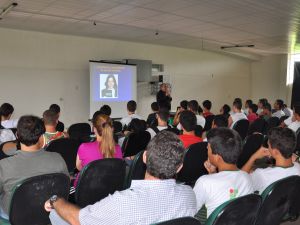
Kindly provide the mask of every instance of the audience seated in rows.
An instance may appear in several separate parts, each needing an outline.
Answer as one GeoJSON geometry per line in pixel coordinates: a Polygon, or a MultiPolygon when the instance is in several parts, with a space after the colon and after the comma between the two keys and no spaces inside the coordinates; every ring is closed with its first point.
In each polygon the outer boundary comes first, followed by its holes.
{"type": "Polygon", "coordinates": [[[278,117],[279,119],[283,116],[285,116],[285,114],[282,109],[283,109],[283,104],[284,104],[282,100],[281,99],[277,99],[274,104],[274,111],[272,115],[272,117],[278,117]]]}
{"type": "Polygon", "coordinates": [[[179,117],[181,112],[188,109],[188,101],[186,100],[184,100],[180,102],[180,106],[178,107],[177,108],[176,114],[175,114],[173,122],[173,126],[177,126],[179,123],[179,117]]]}
{"type": "Polygon", "coordinates": [[[247,116],[241,111],[242,109],[242,104],[241,100],[237,99],[233,102],[233,111],[229,118],[228,119],[228,127],[233,128],[236,122],[240,120],[245,119],[247,120],[247,116]]]}
{"type": "Polygon", "coordinates": [[[45,132],[43,135],[44,145],[43,143],[43,148],[45,148],[51,141],[56,140],[62,138],[66,138],[67,136],[67,134],[63,132],[59,131],[56,130],[56,129],[58,122],[58,114],[54,111],[50,110],[46,110],[43,114],[43,120],[45,127],[45,132]]]}
{"type": "Polygon", "coordinates": [[[159,107],[157,102],[153,102],[151,105],[151,107],[152,113],[148,115],[147,120],[147,122],[146,120],[148,126],[150,127],[153,126],[157,126],[158,122],[157,121],[156,115],[159,110],[159,107]]]}
{"type": "Polygon", "coordinates": [[[244,112],[248,117],[249,112],[249,108],[251,104],[252,106],[253,102],[251,99],[248,99],[247,101],[246,99],[244,112]]]}
{"type": "Polygon", "coordinates": [[[3,103],[0,107],[1,122],[1,126],[5,128],[15,128],[17,127],[18,119],[11,119],[11,117],[14,111],[14,107],[11,104],[7,103],[3,103]]]}
{"type": "Polygon", "coordinates": [[[197,201],[197,210],[201,209],[204,204],[207,209],[207,217],[219,206],[225,202],[234,198],[253,193],[253,189],[250,176],[245,172],[238,169],[236,165],[239,156],[242,150],[242,142],[238,133],[232,129],[226,128],[216,128],[209,131],[207,135],[208,143],[208,159],[204,164],[209,174],[203,176],[198,179],[194,187],[197,201]]]}
{"type": "Polygon", "coordinates": [[[122,118],[120,122],[122,123],[123,127],[128,126],[132,119],[134,118],[139,119],[141,120],[142,118],[138,115],[135,113],[137,108],[137,105],[135,101],[132,100],[127,103],[127,111],[128,115],[122,118]]]}
{"type": "Polygon", "coordinates": [[[207,100],[205,100],[205,102],[204,100],[202,104],[203,106],[203,114],[204,118],[208,117],[206,116],[215,115],[210,111],[212,107],[212,105],[211,101],[207,100]]]}
{"type": "Polygon", "coordinates": [[[59,120],[61,110],[59,105],[55,104],[51,104],[49,108],[49,110],[53,111],[57,114],[58,122],[56,127],[56,131],[58,131],[63,132],[64,130],[64,123],[60,121],[59,120]]]}
{"type": "Polygon", "coordinates": [[[202,141],[202,138],[199,137],[195,135],[195,131],[197,123],[197,119],[195,114],[192,111],[186,110],[182,112],[181,112],[179,120],[183,130],[183,134],[181,135],[179,135],[180,140],[182,141],[185,148],[187,148],[192,144],[194,144],[202,141]]]}
{"type": "Polygon", "coordinates": [[[1,208],[0,212],[2,218],[8,218],[9,206],[13,189],[16,184],[27,178],[39,175],[53,173],[63,173],[69,176],[68,170],[64,160],[58,153],[48,152],[41,148],[43,144],[43,134],[45,131],[43,121],[37,117],[33,116],[22,116],[19,120],[17,128],[18,138],[21,144],[21,150],[16,152],[14,156],[0,160],[0,204],[1,208]]]}
{"type": "Polygon", "coordinates": [[[167,109],[161,108],[156,114],[156,118],[158,122],[158,126],[150,126],[147,130],[150,134],[151,135],[151,139],[158,133],[161,131],[169,128],[168,122],[169,116],[169,111],[167,109]]]}
{"type": "MultiPolygon", "coordinates": [[[[86,143],[81,144],[78,150],[76,162],[76,168],[81,172],[82,168],[92,161],[105,158],[122,158],[122,152],[120,146],[115,143],[113,135],[113,125],[112,121],[109,116],[103,114],[99,114],[93,121],[93,130],[96,136],[96,141],[92,142],[86,143]]],[[[76,187],[78,176],[74,184],[76,187]]]]}
{"type": "Polygon", "coordinates": [[[98,224],[113,224],[117,225],[134,224],[152,224],[171,219],[187,216],[194,216],[196,212],[196,201],[194,192],[189,186],[177,184],[174,178],[181,168],[183,163],[184,151],[183,145],[176,135],[167,131],[162,131],[151,140],[143,156],[143,160],[146,164],[147,168],[144,180],[133,180],[129,189],[122,191],[117,191],[98,202],[81,209],[59,197],[51,206],[50,201],[45,202],[45,209],[50,212],[51,224],[79,224],[83,225],[98,224]]]}
{"type": "Polygon", "coordinates": [[[251,123],[255,121],[257,118],[258,120],[257,109],[258,111],[258,106],[255,104],[251,104],[248,109],[248,113],[247,117],[249,121],[249,123],[251,123]]]}
{"type": "Polygon", "coordinates": [[[242,169],[250,174],[253,182],[254,190],[262,193],[268,186],[276,181],[292,175],[300,175],[300,167],[299,163],[293,163],[292,157],[296,144],[296,138],[295,134],[291,129],[287,128],[276,127],[271,129],[268,134],[268,148],[261,147],[256,153],[252,155],[248,161],[243,167],[242,169]],[[263,169],[257,169],[252,172],[253,166],[256,160],[264,157],[273,157],[275,160],[275,167],[270,167],[263,169]]]}

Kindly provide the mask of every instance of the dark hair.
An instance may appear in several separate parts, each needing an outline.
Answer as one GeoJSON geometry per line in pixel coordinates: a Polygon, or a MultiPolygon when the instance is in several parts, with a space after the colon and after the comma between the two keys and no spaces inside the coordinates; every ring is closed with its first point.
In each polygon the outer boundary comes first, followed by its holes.
{"type": "Polygon", "coordinates": [[[58,118],[58,114],[54,111],[50,110],[46,110],[43,114],[43,121],[45,125],[56,125],[57,123],[58,118]]]}
{"type": "Polygon", "coordinates": [[[187,132],[194,131],[196,127],[197,123],[197,119],[195,114],[191,111],[187,110],[183,111],[182,111],[179,118],[179,121],[181,125],[187,132]]]}
{"type": "Polygon", "coordinates": [[[240,102],[242,106],[242,99],[240,98],[236,98],[235,97],[234,102],[240,102]]]}
{"type": "Polygon", "coordinates": [[[234,106],[239,110],[243,109],[242,108],[242,104],[241,101],[236,100],[233,102],[233,106],[234,106]]]}
{"type": "Polygon", "coordinates": [[[278,149],[282,156],[286,159],[290,158],[292,155],[296,146],[296,136],[294,132],[291,129],[287,128],[276,127],[271,129],[270,130],[268,133],[268,138],[270,145],[272,149],[278,149]]]}
{"type": "Polygon", "coordinates": [[[229,113],[231,110],[230,106],[226,104],[224,104],[222,108],[223,108],[223,114],[229,114],[229,113]]]}
{"type": "Polygon", "coordinates": [[[192,100],[188,102],[188,107],[192,112],[197,113],[199,109],[199,105],[197,101],[196,100],[192,100]]]}
{"type": "Polygon", "coordinates": [[[104,105],[100,108],[99,112],[100,110],[100,113],[105,115],[110,116],[111,114],[111,107],[108,105],[104,105]]]}
{"type": "Polygon", "coordinates": [[[150,175],[160,179],[170,179],[175,178],[177,171],[182,164],[185,150],[182,143],[175,133],[163,130],[156,135],[149,143],[147,147],[146,156],[146,161],[147,171],[150,175]]]}
{"type": "Polygon", "coordinates": [[[257,104],[252,104],[248,107],[253,111],[251,112],[256,113],[258,109],[258,108],[257,104]]]}
{"type": "Polygon", "coordinates": [[[211,101],[207,100],[206,100],[204,101],[203,101],[202,105],[204,105],[202,106],[208,110],[210,110],[212,106],[212,105],[211,101]]]}
{"type": "Polygon", "coordinates": [[[207,135],[207,139],[209,144],[210,144],[212,151],[213,154],[217,154],[221,156],[223,159],[225,163],[234,164],[236,164],[240,154],[242,150],[242,141],[240,135],[234,130],[227,128],[222,127],[220,128],[215,128],[209,131],[207,135]]]}
{"type": "Polygon", "coordinates": [[[259,99],[259,103],[261,103],[263,107],[268,103],[268,100],[265,98],[261,98],[263,99],[259,99]]]}
{"type": "Polygon", "coordinates": [[[215,119],[213,120],[215,125],[218,127],[228,127],[228,120],[222,115],[217,115],[213,118],[215,119]]]}
{"type": "Polygon", "coordinates": [[[118,88],[116,80],[114,75],[108,75],[106,79],[105,85],[107,90],[108,86],[108,81],[111,77],[112,78],[114,83],[114,87],[112,87],[116,90],[118,88]]]}
{"type": "Polygon", "coordinates": [[[157,102],[153,102],[151,105],[152,112],[153,111],[158,111],[159,110],[159,106],[157,102]]]}
{"type": "Polygon", "coordinates": [[[142,121],[136,118],[132,119],[130,123],[128,125],[127,131],[128,130],[132,132],[137,133],[145,130],[144,127],[144,125],[142,121]]]}
{"type": "Polygon", "coordinates": [[[201,114],[203,113],[203,110],[201,106],[199,105],[198,109],[198,113],[201,114]]]}
{"type": "Polygon", "coordinates": [[[271,104],[270,103],[266,103],[263,107],[265,109],[269,110],[271,113],[272,109],[271,104]]]}
{"type": "Polygon", "coordinates": [[[130,100],[127,104],[127,110],[130,112],[135,112],[137,107],[137,103],[133,100],[130,100]]]}
{"type": "Polygon", "coordinates": [[[23,116],[19,119],[17,127],[17,132],[18,140],[23,144],[27,146],[31,146],[36,144],[39,140],[40,136],[44,133],[45,133],[45,127],[43,121],[39,118],[35,116],[27,115],[29,116],[23,116]]]}
{"type": "Polygon", "coordinates": [[[246,100],[246,104],[249,106],[253,104],[253,101],[251,99],[247,99],[249,100],[246,100]]]}
{"type": "Polygon", "coordinates": [[[295,103],[294,108],[294,113],[299,115],[300,117],[300,104],[298,104],[296,105],[295,103]]]}
{"type": "Polygon", "coordinates": [[[14,112],[14,108],[11,104],[7,103],[3,103],[0,108],[0,115],[6,117],[7,117],[14,112]]]}
{"type": "Polygon", "coordinates": [[[180,106],[185,110],[187,110],[188,105],[188,101],[186,100],[184,100],[180,102],[180,106]]]}
{"type": "Polygon", "coordinates": [[[283,108],[283,104],[284,104],[283,100],[279,99],[278,100],[277,98],[276,103],[279,107],[279,109],[282,109],[283,108]]]}
{"type": "Polygon", "coordinates": [[[49,108],[49,110],[51,110],[55,112],[56,114],[60,113],[61,110],[59,105],[55,104],[51,104],[49,108]]]}
{"type": "Polygon", "coordinates": [[[160,109],[157,114],[159,118],[165,122],[168,122],[169,116],[169,111],[165,109],[160,109]]]}

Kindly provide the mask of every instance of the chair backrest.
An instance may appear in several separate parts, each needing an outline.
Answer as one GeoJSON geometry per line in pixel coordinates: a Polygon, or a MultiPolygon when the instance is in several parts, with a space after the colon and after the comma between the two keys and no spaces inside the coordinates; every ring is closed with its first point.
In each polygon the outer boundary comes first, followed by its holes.
{"type": "Polygon", "coordinates": [[[125,185],[125,189],[130,187],[132,179],[133,180],[143,180],[145,177],[146,168],[146,164],[143,161],[143,155],[144,151],[141,151],[135,156],[130,166],[129,171],[126,178],[125,185]]]}
{"type": "Polygon", "coordinates": [[[151,138],[151,136],[149,132],[145,131],[140,131],[142,132],[128,134],[130,135],[129,136],[125,138],[123,146],[123,156],[126,157],[133,156],[140,152],[141,151],[145,150],[151,138]]]}
{"type": "Polygon", "coordinates": [[[248,135],[253,135],[251,134],[258,133],[265,134],[266,132],[267,127],[267,123],[263,118],[259,118],[257,119],[253,122],[250,124],[248,132],[248,135]]]}
{"type": "Polygon", "coordinates": [[[122,123],[119,121],[113,121],[113,123],[114,133],[118,133],[122,132],[122,123]]]}
{"type": "Polygon", "coordinates": [[[94,161],[85,166],[80,173],[80,174],[75,194],[75,200],[77,204],[82,208],[88,205],[93,204],[98,201],[99,201],[108,195],[113,193],[118,190],[123,190],[125,178],[126,166],[125,162],[123,160],[114,158],[110,158],[108,159],[102,159],[94,161]]]}
{"type": "Polygon", "coordinates": [[[296,145],[295,152],[299,153],[300,151],[300,127],[296,132],[297,141],[296,145]]]}
{"type": "Polygon", "coordinates": [[[9,141],[7,142],[3,142],[0,146],[0,160],[6,158],[10,156],[6,154],[5,153],[5,149],[7,150],[9,149],[6,149],[6,146],[10,146],[10,150],[11,148],[15,148],[16,150],[17,146],[16,141],[9,141]]]}
{"type": "Polygon", "coordinates": [[[243,141],[246,137],[248,132],[249,125],[249,121],[245,119],[243,119],[238,121],[234,124],[233,129],[235,130],[239,133],[243,141]]]}
{"type": "Polygon", "coordinates": [[[267,128],[266,132],[267,132],[272,128],[279,126],[280,122],[280,119],[277,117],[270,117],[267,122],[267,128]]]}
{"type": "Polygon", "coordinates": [[[238,168],[242,168],[244,165],[257,150],[263,145],[264,139],[264,135],[263,135],[259,133],[256,133],[249,136],[245,139],[245,144],[244,142],[243,148],[238,160],[237,164],[238,168]]]}
{"type": "Polygon", "coordinates": [[[300,197],[299,193],[300,187],[300,176],[291,176],[286,178],[285,178],[273,183],[266,188],[262,194],[263,202],[259,213],[257,218],[256,225],[279,225],[282,221],[282,220],[287,214],[291,215],[295,215],[299,214],[300,210],[300,197]]]}
{"type": "Polygon", "coordinates": [[[73,172],[76,166],[76,162],[77,152],[80,145],[80,143],[78,140],[66,138],[61,138],[63,139],[58,139],[50,142],[46,149],[46,151],[52,152],[56,152],[60,154],[65,161],[69,172],[73,172]]]}
{"type": "Polygon", "coordinates": [[[196,219],[192,217],[181,217],[183,218],[179,218],[166,221],[158,223],[155,224],[159,225],[201,225],[200,221],[199,221],[196,219]]]}
{"type": "Polygon", "coordinates": [[[49,215],[44,209],[44,203],[53,195],[57,195],[62,197],[68,199],[69,192],[70,186],[70,178],[64,174],[55,173],[49,174],[41,175],[25,179],[18,184],[14,188],[10,205],[9,218],[11,225],[41,225],[50,224],[49,215]]]}
{"type": "Polygon", "coordinates": [[[205,118],[206,121],[205,122],[204,131],[209,131],[210,130],[212,126],[212,122],[213,122],[215,116],[213,115],[209,115],[206,117],[205,118]]]}
{"type": "Polygon", "coordinates": [[[194,144],[190,145],[188,149],[186,150],[183,163],[183,166],[179,173],[178,172],[177,179],[178,181],[183,182],[189,185],[192,185],[196,182],[199,177],[203,175],[208,173],[205,167],[204,168],[204,163],[207,159],[208,158],[207,147],[207,142],[201,142],[194,144]]]}
{"type": "Polygon", "coordinates": [[[261,206],[262,201],[261,196],[254,194],[248,194],[250,195],[243,196],[229,201],[224,203],[213,211],[204,225],[222,225],[226,224],[235,225],[239,225],[243,224],[248,225],[254,225],[256,220],[257,215],[261,206]]]}
{"type": "Polygon", "coordinates": [[[87,123],[77,123],[73,124],[69,127],[68,132],[70,138],[73,139],[80,141],[81,143],[85,142],[89,142],[90,140],[90,136],[92,132],[91,131],[91,126],[87,123]]]}

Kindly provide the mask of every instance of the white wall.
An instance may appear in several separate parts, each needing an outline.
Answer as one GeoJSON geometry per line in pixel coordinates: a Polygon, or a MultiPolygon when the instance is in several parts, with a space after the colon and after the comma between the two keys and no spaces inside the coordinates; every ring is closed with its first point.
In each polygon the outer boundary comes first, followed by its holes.
{"type": "MultiPolygon", "coordinates": [[[[214,102],[213,110],[216,114],[223,103],[231,104],[234,97],[239,96],[243,99],[248,98],[253,90],[250,86],[251,82],[251,62],[246,60],[205,51],[200,51],[178,48],[111,40],[90,38],[6,29],[0,29],[0,102],[11,102],[15,107],[15,117],[30,113],[40,115],[52,103],[60,103],[62,110],[62,121],[69,125],[74,122],[87,121],[89,113],[89,76],[88,61],[91,60],[132,58],[153,60],[153,63],[165,64],[165,73],[170,75],[170,80],[173,86],[173,109],[177,106],[182,99],[194,99],[202,101],[209,98],[214,102]]],[[[156,98],[150,95],[150,88],[148,84],[138,84],[138,111],[142,116],[146,116],[150,110],[150,103],[156,98]]],[[[252,84],[254,81],[252,76],[252,84]]]]}

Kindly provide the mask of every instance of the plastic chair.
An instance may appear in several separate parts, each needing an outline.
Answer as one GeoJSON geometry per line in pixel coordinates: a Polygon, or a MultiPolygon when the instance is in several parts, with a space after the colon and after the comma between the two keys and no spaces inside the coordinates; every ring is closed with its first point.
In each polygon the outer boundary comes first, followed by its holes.
{"type": "Polygon", "coordinates": [[[245,139],[248,133],[249,123],[249,121],[245,119],[243,119],[238,121],[234,124],[233,129],[235,130],[239,133],[243,141],[245,139]]]}
{"type": "Polygon", "coordinates": [[[47,174],[28,178],[22,181],[16,185],[12,192],[12,197],[10,205],[9,216],[9,220],[12,225],[43,225],[50,224],[49,215],[44,209],[44,203],[53,195],[57,195],[66,199],[68,198],[69,191],[70,185],[70,178],[64,174],[56,173],[51,174],[47,174]]]}
{"type": "Polygon", "coordinates": [[[74,139],[79,141],[81,143],[86,142],[90,142],[91,140],[90,135],[91,137],[91,133],[92,134],[90,125],[87,123],[78,123],[71,125],[68,130],[68,132],[70,139],[74,139]]]}
{"type": "Polygon", "coordinates": [[[205,116],[206,123],[205,121],[204,131],[209,131],[211,129],[213,121],[215,116],[214,115],[210,115],[206,117],[205,116]]]}
{"type": "Polygon", "coordinates": [[[177,175],[177,181],[182,182],[189,185],[194,185],[197,180],[199,177],[208,173],[205,167],[204,168],[204,163],[207,159],[208,158],[207,147],[207,142],[201,142],[194,144],[190,145],[188,149],[186,150],[183,163],[183,167],[182,168],[177,175]]]}
{"type": "Polygon", "coordinates": [[[67,138],[61,138],[63,139],[58,139],[50,142],[46,149],[46,151],[52,152],[56,152],[60,154],[65,161],[68,168],[69,173],[73,172],[76,167],[76,162],[77,152],[80,145],[80,142],[76,140],[67,138]]]}
{"type": "Polygon", "coordinates": [[[127,157],[134,156],[141,151],[145,150],[151,138],[151,137],[150,133],[146,131],[141,131],[143,132],[133,133],[129,134],[129,136],[125,138],[122,148],[123,152],[123,156],[124,158],[127,157]]]}
{"type": "Polygon", "coordinates": [[[120,159],[110,158],[108,159],[104,159],[96,160],[90,163],[84,167],[80,173],[80,175],[76,189],[75,196],[75,200],[78,206],[82,208],[88,205],[94,204],[104,198],[109,194],[111,194],[118,190],[118,191],[123,190],[124,182],[125,181],[126,165],[124,161],[120,159]]]}
{"type": "Polygon", "coordinates": [[[254,194],[243,196],[226,202],[214,210],[207,220],[205,225],[232,225],[239,225],[243,224],[248,225],[254,225],[256,220],[257,215],[261,206],[262,201],[261,196],[254,194]]]}
{"type": "Polygon", "coordinates": [[[126,179],[125,184],[125,189],[130,187],[132,180],[143,180],[145,176],[146,169],[146,165],[143,161],[143,155],[144,151],[141,151],[136,155],[131,163],[126,179]]]}
{"type": "Polygon", "coordinates": [[[291,176],[286,178],[285,178],[275,182],[267,187],[263,192],[261,196],[262,196],[263,202],[259,213],[257,218],[256,225],[279,225],[283,220],[286,217],[295,219],[298,218],[300,210],[300,197],[299,193],[300,187],[300,176],[291,176]]]}
{"type": "Polygon", "coordinates": [[[260,118],[257,119],[253,122],[250,124],[248,132],[248,135],[253,135],[251,134],[257,133],[266,134],[267,124],[267,123],[264,119],[260,118]]]}
{"type": "Polygon", "coordinates": [[[155,224],[157,225],[201,225],[200,221],[199,221],[196,219],[192,217],[181,217],[183,218],[179,218],[166,221],[158,223],[155,224]]]}

